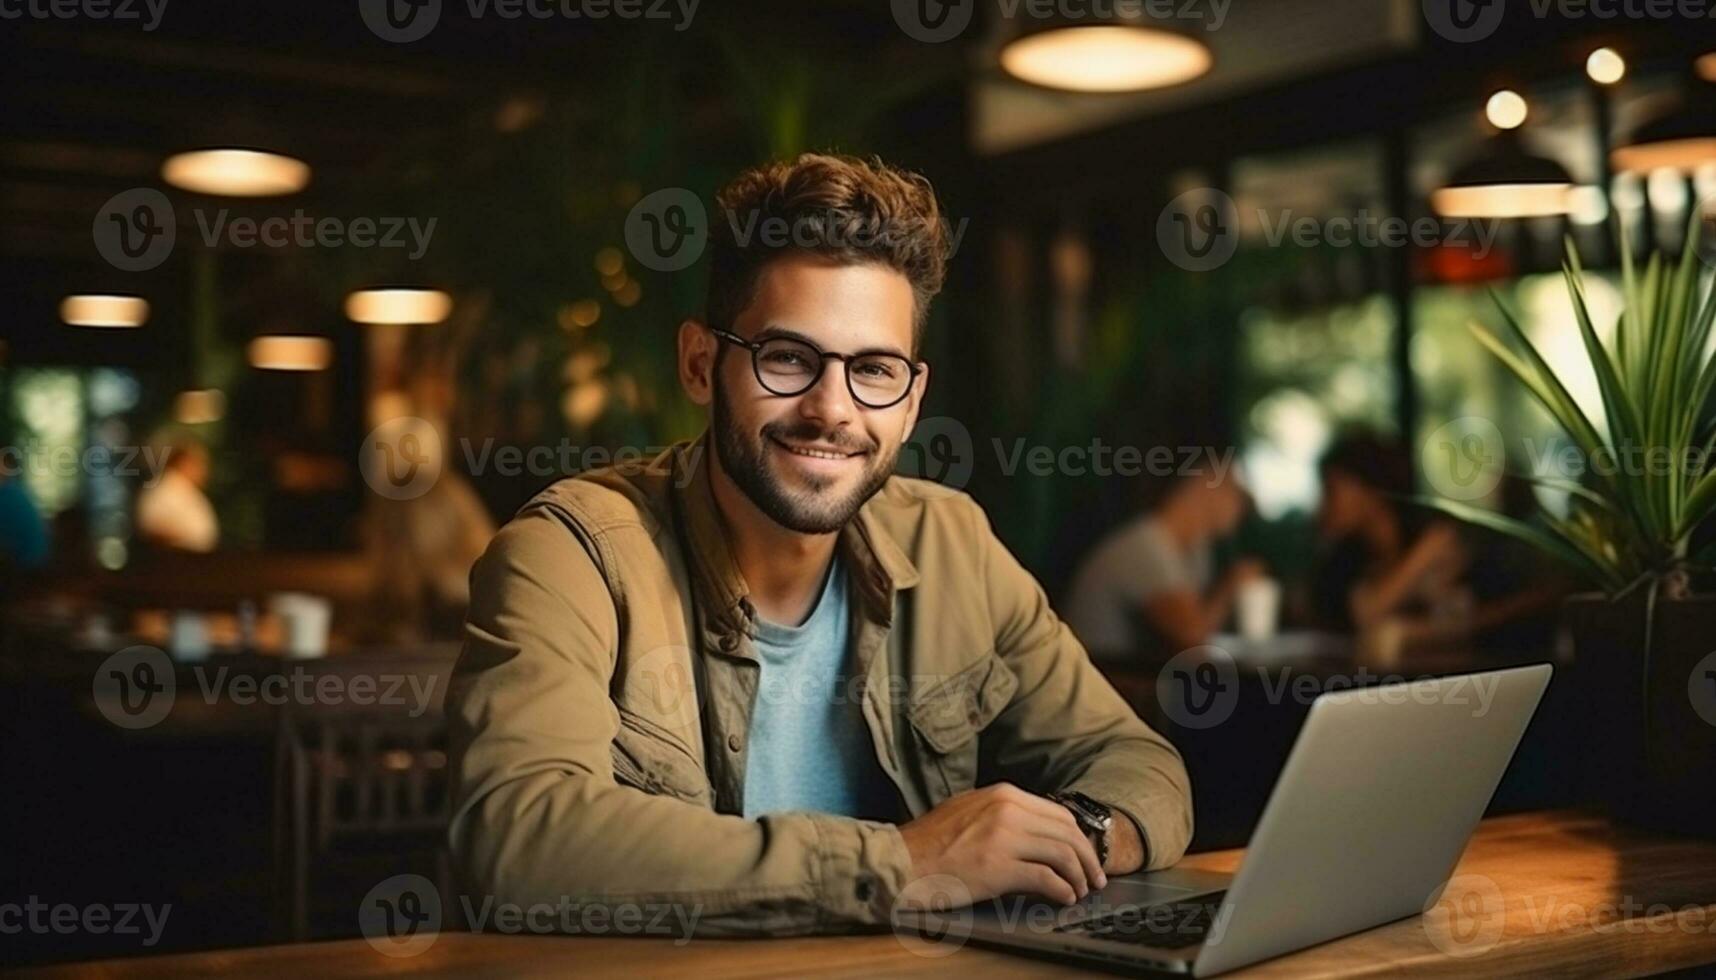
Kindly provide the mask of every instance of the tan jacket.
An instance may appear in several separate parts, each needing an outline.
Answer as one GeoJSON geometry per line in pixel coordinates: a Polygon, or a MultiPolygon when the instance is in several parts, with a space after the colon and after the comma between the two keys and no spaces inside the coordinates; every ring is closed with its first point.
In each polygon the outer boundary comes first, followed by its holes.
{"type": "MultiPolygon", "coordinates": [[[[697,934],[805,932],[885,923],[912,865],[895,826],[813,812],[741,818],[748,728],[759,677],[746,588],[731,559],[702,461],[708,437],[641,464],[559,481],[530,502],[501,530],[473,571],[464,649],[447,694],[455,797],[449,840],[461,876],[475,899],[520,905],[695,904],[697,934]]],[[[1187,776],[1176,749],[1138,719],[1098,672],[1031,577],[995,538],[981,509],[968,496],[925,481],[895,477],[866,504],[838,541],[853,590],[854,665],[848,695],[860,700],[878,760],[913,816],[978,785],[1007,779],[1035,792],[1075,788],[1126,813],[1142,829],[1151,869],[1180,858],[1193,829],[1187,776]]]]}

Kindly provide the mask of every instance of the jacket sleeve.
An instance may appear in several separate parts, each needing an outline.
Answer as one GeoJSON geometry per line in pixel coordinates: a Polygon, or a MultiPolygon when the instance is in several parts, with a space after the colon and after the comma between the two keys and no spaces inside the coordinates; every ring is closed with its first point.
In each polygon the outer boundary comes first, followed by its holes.
{"type": "MultiPolygon", "coordinates": [[[[454,799],[448,838],[474,928],[483,928],[486,910],[601,907],[601,920],[619,924],[622,914],[695,935],[799,933],[883,923],[909,875],[910,857],[896,828],[890,825],[801,812],[750,820],[616,782],[611,753],[620,718],[607,693],[618,647],[618,621],[607,585],[581,539],[550,514],[533,510],[504,527],[473,570],[464,647],[446,696],[454,799]]],[[[575,931],[582,917],[575,913],[524,920],[575,931]]]]}
{"type": "Polygon", "coordinates": [[[985,735],[984,753],[991,768],[1002,777],[1037,792],[1077,790],[1128,815],[1144,837],[1146,869],[1158,869],[1178,862],[1190,841],[1193,822],[1189,780],[1181,756],[1172,744],[1142,721],[1091,662],[1084,648],[1052,610],[1043,590],[994,535],[981,511],[973,505],[976,539],[982,541],[983,578],[995,631],[996,652],[1020,682],[1012,701],[985,735]]]}

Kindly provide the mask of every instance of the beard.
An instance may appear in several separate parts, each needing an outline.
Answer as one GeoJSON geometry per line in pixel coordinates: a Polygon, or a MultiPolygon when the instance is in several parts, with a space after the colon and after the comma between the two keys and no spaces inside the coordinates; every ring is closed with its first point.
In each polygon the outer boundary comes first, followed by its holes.
{"type": "Polygon", "coordinates": [[[733,418],[718,384],[714,392],[714,445],[719,463],[732,481],[759,510],[782,527],[801,534],[826,534],[836,532],[850,522],[862,505],[880,489],[892,474],[899,447],[885,453],[880,445],[836,430],[826,432],[810,421],[767,423],[756,435],[748,432],[733,418]],[[768,440],[821,442],[849,452],[867,452],[868,463],[853,490],[842,494],[833,489],[833,479],[809,477],[807,490],[792,489],[774,468],[766,451],[768,440]]]}

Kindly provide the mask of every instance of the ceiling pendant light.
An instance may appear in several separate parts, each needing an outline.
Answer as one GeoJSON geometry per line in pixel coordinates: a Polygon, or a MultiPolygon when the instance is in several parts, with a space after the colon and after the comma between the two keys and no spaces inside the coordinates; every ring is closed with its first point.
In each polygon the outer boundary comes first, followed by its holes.
{"type": "Polygon", "coordinates": [[[1645,173],[1666,168],[1690,172],[1702,165],[1716,160],[1716,83],[1716,51],[1698,59],[1694,67],[1694,77],[1687,80],[1682,97],[1664,112],[1642,122],[1610,153],[1611,164],[1617,172],[1645,173]]]}
{"type": "Polygon", "coordinates": [[[1176,85],[1206,74],[1215,61],[1208,43],[1186,30],[1171,28],[1146,16],[1117,17],[1046,18],[1006,42],[999,53],[1000,66],[1010,75],[1022,81],[1047,88],[1084,93],[1114,93],[1142,91],[1176,85]]]}
{"type": "Polygon", "coordinates": [[[304,189],[310,178],[310,167],[301,160],[268,151],[239,148],[210,148],[177,153],[167,159],[162,168],[162,177],[169,184],[193,192],[221,196],[244,197],[276,196],[295,193],[304,189]]]}
{"type": "Polygon", "coordinates": [[[1477,154],[1456,168],[1445,185],[1431,194],[1431,207],[1439,216],[1450,218],[1520,218],[1567,214],[1571,207],[1572,177],[1564,167],[1552,159],[1531,153],[1524,145],[1518,131],[1530,111],[1525,100],[1515,92],[1503,90],[1492,95],[1486,106],[1486,117],[1499,131],[1483,143],[1477,154]]]}
{"type": "Polygon", "coordinates": [[[59,308],[62,321],[73,326],[111,328],[135,328],[146,322],[149,314],[149,303],[140,297],[123,295],[99,294],[75,294],[64,297],[59,308]]]}
{"type": "Polygon", "coordinates": [[[263,335],[252,340],[248,347],[248,360],[253,367],[266,370],[297,371],[317,371],[325,369],[332,360],[332,343],[324,337],[296,335],[263,335]]]}
{"type": "Polygon", "coordinates": [[[368,324],[434,324],[445,320],[452,310],[452,298],[441,290],[417,288],[372,288],[355,291],[348,296],[344,305],[346,316],[354,322],[368,324]]]}

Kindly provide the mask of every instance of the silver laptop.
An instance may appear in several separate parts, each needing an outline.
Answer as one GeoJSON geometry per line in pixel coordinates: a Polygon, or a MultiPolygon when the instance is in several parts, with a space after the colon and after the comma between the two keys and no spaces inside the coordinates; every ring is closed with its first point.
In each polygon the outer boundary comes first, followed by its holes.
{"type": "Polygon", "coordinates": [[[1176,869],[1113,878],[1107,887],[1069,908],[1011,895],[960,910],[900,915],[897,926],[947,941],[951,937],[1047,955],[1207,977],[1422,912],[1445,885],[1494,792],[1548,684],[1552,671],[1547,664],[1327,693],[1315,700],[1235,875],[1176,869]]]}

